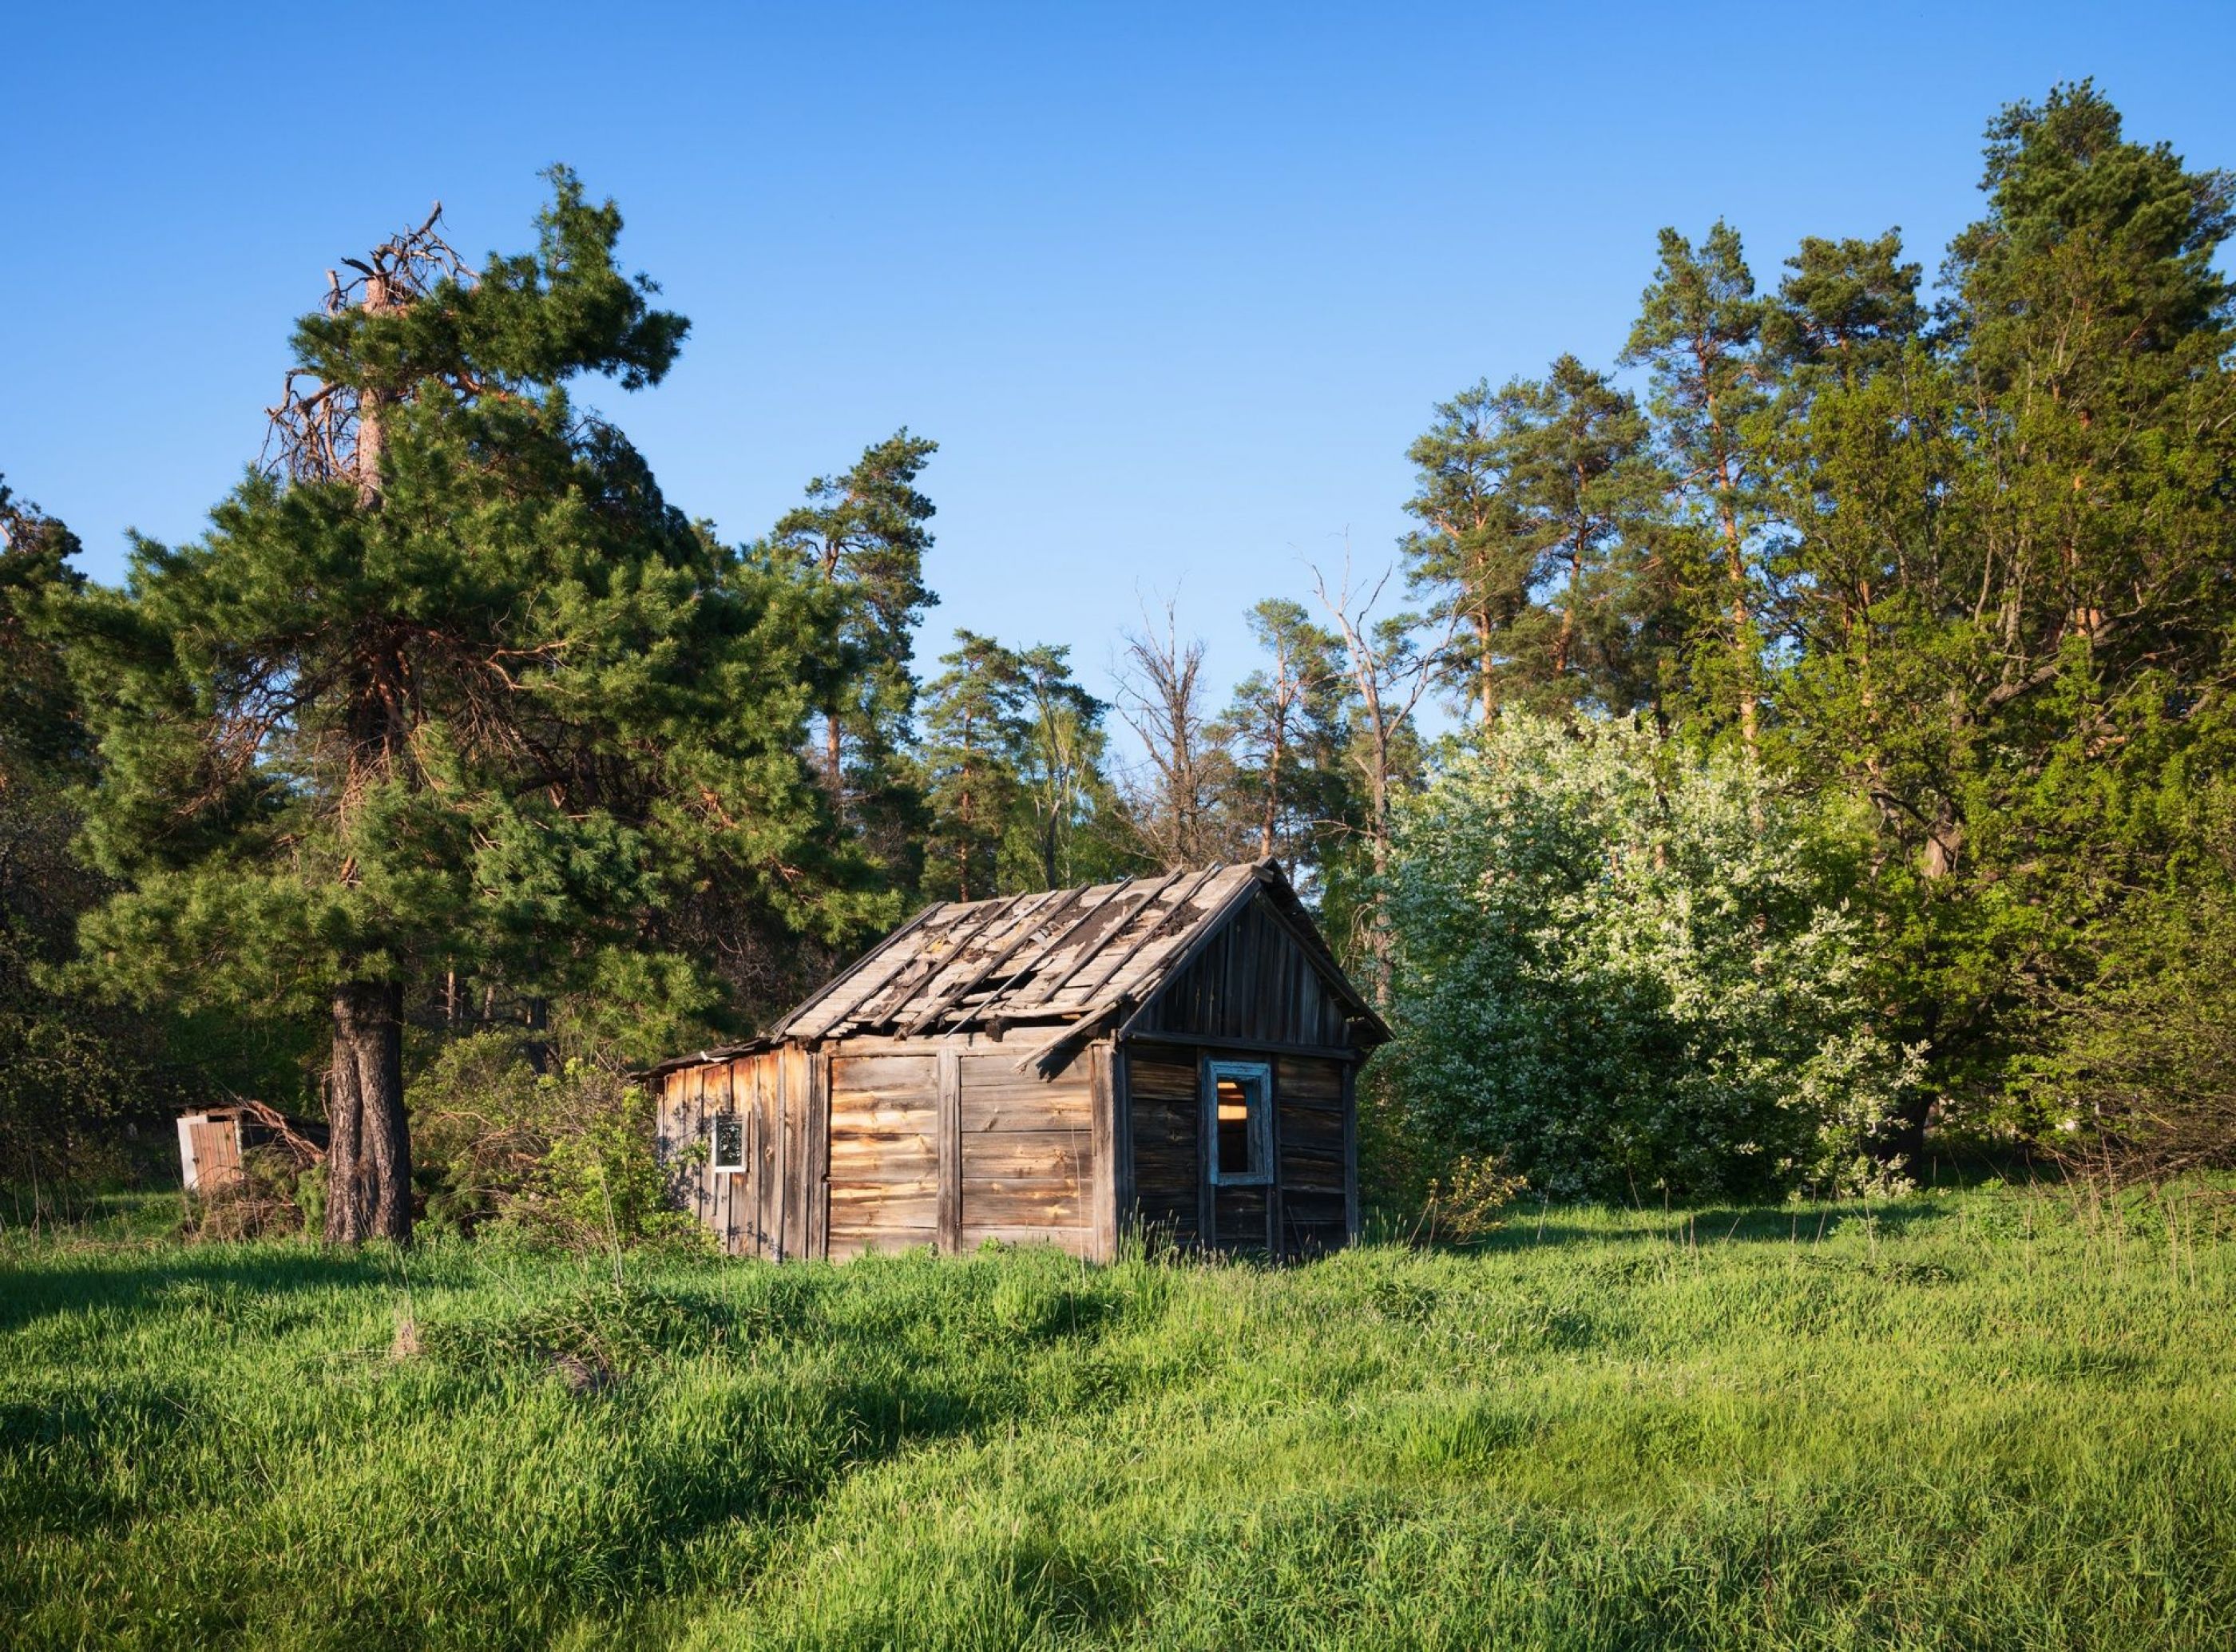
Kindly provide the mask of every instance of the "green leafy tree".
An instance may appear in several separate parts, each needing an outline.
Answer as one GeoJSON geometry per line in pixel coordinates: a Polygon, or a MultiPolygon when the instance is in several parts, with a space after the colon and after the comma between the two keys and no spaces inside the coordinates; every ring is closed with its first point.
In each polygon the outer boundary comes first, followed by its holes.
{"type": "Polygon", "coordinates": [[[775,925],[834,935],[885,912],[856,869],[832,858],[828,802],[801,760],[806,722],[829,679],[830,602],[790,568],[730,552],[664,502],[646,464],[614,426],[575,407],[563,382],[592,372],[636,389],[665,375],[687,328],[613,260],[621,218],[558,169],[536,249],[468,272],[430,223],[352,265],[361,276],[298,326],[280,472],[253,473],[215,510],[208,535],[187,547],[136,546],[128,589],[82,603],[72,660],[106,767],[90,803],[87,848],[122,888],[82,925],[85,977],[141,1000],[325,1018],[330,1027],[328,1240],[409,1237],[411,1164],[400,1045],[407,993],[449,973],[503,980],[532,994],[634,973],[616,959],[657,950],[661,917],[689,892],[714,883],[775,925]]]}
{"type": "Polygon", "coordinates": [[[1865,1153],[1913,1072],[1914,1061],[1881,1034],[1868,995],[1870,930],[1842,898],[1850,860],[1842,837],[1780,797],[1759,767],[1733,754],[1701,756],[1647,728],[1595,719],[1555,721],[1511,708],[1471,740],[1446,753],[1426,789],[1403,800],[1384,888],[1395,961],[1391,1072],[1398,1139],[1436,1143],[1438,1153],[1503,1162],[1554,1197],[1741,1196],[1857,1187],[1876,1177],[1865,1153]]]}
{"type": "MultiPolygon", "coordinates": [[[[2226,576],[2236,438],[2229,286],[2213,264],[2230,230],[2231,179],[2188,168],[2165,146],[2128,142],[2113,107],[2086,82],[2005,111],[1989,129],[1983,218],[1953,243],[1939,325],[1921,334],[1891,247],[1851,246],[1788,282],[1782,332],[1802,337],[1769,477],[1786,537],[1775,559],[1793,665],[1779,688],[1785,739],[1803,776],[1868,796],[1881,820],[1874,899],[1885,913],[1888,993],[1934,1053],[1934,1090],[1973,1108],[2042,1093],[2014,1080],[2014,1059],[2047,1043],[2127,924],[2130,892],[2163,885],[2185,852],[2186,815],[2165,804],[2225,738],[2228,642],[2236,611],[2226,576]]],[[[1926,1091],[1908,1109],[1907,1140],[1920,1139],[1926,1091]]]]}

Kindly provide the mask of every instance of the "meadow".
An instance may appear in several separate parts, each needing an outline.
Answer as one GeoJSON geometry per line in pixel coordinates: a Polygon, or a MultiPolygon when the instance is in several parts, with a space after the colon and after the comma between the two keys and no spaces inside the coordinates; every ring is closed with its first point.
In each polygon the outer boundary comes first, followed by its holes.
{"type": "Polygon", "coordinates": [[[1034,1251],[799,1266],[539,1255],[482,1242],[340,1255],[289,1242],[188,1246],[146,1231],[161,1209],[61,1235],[0,1235],[0,1638],[15,1646],[901,1647],[2226,1647],[2236,1642],[2236,1244],[2225,1195],[2099,1200],[1995,1185],[1868,1205],[1680,1212],[1531,1208],[1464,1252],[1387,1241],[1292,1270],[1134,1260],[1097,1269],[1034,1251]]]}

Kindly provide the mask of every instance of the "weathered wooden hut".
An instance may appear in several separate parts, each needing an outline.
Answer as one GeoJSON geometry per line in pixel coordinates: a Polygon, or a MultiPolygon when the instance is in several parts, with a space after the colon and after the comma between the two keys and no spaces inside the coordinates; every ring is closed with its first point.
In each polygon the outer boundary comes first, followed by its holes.
{"type": "Polygon", "coordinates": [[[299,1166],[309,1166],[323,1156],[326,1133],[325,1125],[286,1116],[260,1102],[240,1099],[231,1105],[208,1107],[181,1113],[177,1121],[182,1185],[187,1192],[208,1195],[244,1181],[244,1154],[262,1147],[282,1147],[299,1166]]]}
{"type": "Polygon", "coordinates": [[[958,1252],[990,1240],[1051,1242],[1085,1258],[1108,1259],[1129,1227],[1158,1242],[1293,1258],[1345,1244],[1358,1230],[1356,1071],[1388,1030],[1343,972],[1278,866],[1269,861],[926,909],[754,1042],[674,1059],[654,1070],[661,1151],[678,1191],[734,1254],[825,1258],[928,1244],[958,1252]]]}

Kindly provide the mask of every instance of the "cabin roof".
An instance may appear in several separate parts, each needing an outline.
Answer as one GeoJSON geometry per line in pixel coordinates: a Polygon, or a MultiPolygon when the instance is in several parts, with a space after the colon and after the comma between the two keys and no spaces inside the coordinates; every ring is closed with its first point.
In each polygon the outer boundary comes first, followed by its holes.
{"type": "Polygon", "coordinates": [[[918,1037],[1095,1021],[1124,1006],[1144,1005],[1185,968],[1207,939],[1261,893],[1332,992],[1360,1023],[1366,1043],[1385,1042],[1390,1033],[1339,966],[1276,862],[1220,865],[1109,883],[978,901],[938,903],[927,907],[749,1044],[677,1058],[654,1072],[790,1040],[812,1041],[867,1035],[918,1037]]]}

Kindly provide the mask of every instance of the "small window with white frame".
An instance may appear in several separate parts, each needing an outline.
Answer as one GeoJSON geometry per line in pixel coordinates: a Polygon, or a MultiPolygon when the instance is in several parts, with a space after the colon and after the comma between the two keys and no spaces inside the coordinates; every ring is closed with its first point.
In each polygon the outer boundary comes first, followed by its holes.
{"type": "Polygon", "coordinates": [[[742,1171],[745,1168],[745,1148],[743,1122],[738,1115],[726,1112],[714,1116],[710,1122],[711,1149],[710,1167],[715,1171],[742,1171]]]}
{"type": "Polygon", "coordinates": [[[1212,1117],[1211,1181],[1220,1186],[1265,1184],[1272,1182],[1272,1076],[1269,1063],[1259,1062],[1213,1061],[1208,1063],[1206,1080],[1212,1117]]]}

